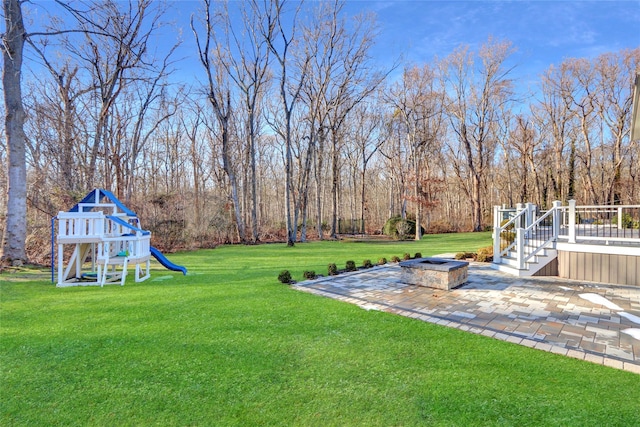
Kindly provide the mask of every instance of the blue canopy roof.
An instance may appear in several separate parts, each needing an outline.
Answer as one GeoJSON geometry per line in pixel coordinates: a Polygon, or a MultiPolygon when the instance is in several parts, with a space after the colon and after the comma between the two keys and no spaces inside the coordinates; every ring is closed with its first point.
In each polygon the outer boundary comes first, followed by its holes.
{"type": "Polygon", "coordinates": [[[111,203],[117,206],[117,208],[129,216],[137,216],[134,212],[129,209],[121,202],[116,198],[114,194],[107,190],[103,189],[95,189],[90,192],[77,204],[68,211],[71,212],[79,212],[79,204],[97,204],[102,203],[103,200],[106,199],[111,203]]]}

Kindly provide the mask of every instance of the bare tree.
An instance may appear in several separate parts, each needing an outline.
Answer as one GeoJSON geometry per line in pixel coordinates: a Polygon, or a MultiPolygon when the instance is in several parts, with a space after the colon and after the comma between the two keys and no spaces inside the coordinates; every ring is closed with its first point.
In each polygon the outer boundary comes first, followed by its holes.
{"type": "Polygon", "coordinates": [[[202,107],[195,101],[190,109],[191,111],[184,109],[180,115],[180,120],[189,141],[189,159],[191,164],[193,184],[194,210],[194,225],[199,234],[203,234],[206,227],[203,213],[205,209],[205,186],[210,174],[207,173],[206,160],[207,148],[205,142],[202,137],[202,128],[204,128],[204,112],[202,107]]]}
{"type": "Polygon", "coordinates": [[[5,16],[5,31],[2,38],[4,103],[5,107],[5,132],[8,150],[8,180],[7,211],[6,220],[2,242],[2,259],[15,265],[22,265],[26,260],[25,244],[27,231],[26,214],[27,210],[26,199],[27,194],[26,173],[26,137],[24,131],[25,114],[22,102],[21,79],[24,44],[26,36],[21,7],[23,1],[17,0],[3,0],[3,8],[5,16]]]}
{"type": "MultiPolygon", "coordinates": [[[[552,67],[543,75],[542,86],[543,99],[533,110],[537,122],[544,123],[551,137],[554,162],[548,165],[555,198],[581,198],[584,203],[620,203],[622,198],[624,163],[634,157],[633,143],[628,139],[632,78],[638,62],[638,49],[616,53],[603,54],[594,60],[576,58],[568,59],[557,67],[552,67]],[[575,188],[579,179],[583,194],[576,194],[575,188]]],[[[632,174],[633,166],[627,170],[632,174]]]]}
{"type": "Polygon", "coordinates": [[[71,194],[81,193],[84,188],[83,174],[88,168],[80,164],[85,157],[81,151],[85,141],[80,137],[83,127],[88,123],[84,118],[87,111],[83,109],[81,99],[95,89],[91,84],[85,86],[80,82],[78,65],[65,61],[58,69],[35,43],[31,43],[49,72],[55,87],[50,87],[46,82],[42,82],[34,87],[33,94],[40,93],[40,100],[33,100],[34,104],[41,105],[40,109],[36,106],[39,118],[48,120],[45,126],[56,133],[56,139],[48,142],[46,138],[38,138],[40,144],[49,144],[49,159],[56,163],[58,171],[56,179],[64,193],[71,194]]]}
{"type": "Polygon", "coordinates": [[[413,184],[413,194],[412,198],[416,205],[416,223],[415,240],[421,240],[422,218],[422,209],[429,204],[424,196],[421,184],[426,177],[423,172],[430,159],[425,159],[425,155],[438,152],[437,142],[441,130],[443,118],[442,103],[442,91],[438,91],[435,70],[430,67],[426,66],[422,68],[416,67],[405,69],[402,79],[391,88],[386,101],[392,105],[396,114],[404,127],[404,134],[406,135],[409,158],[412,166],[413,184]]]}
{"type": "Polygon", "coordinates": [[[373,16],[369,15],[356,16],[349,27],[339,15],[344,3],[336,0],[334,8],[329,21],[329,26],[332,30],[327,33],[331,35],[329,41],[331,48],[333,61],[328,62],[329,85],[324,103],[327,107],[327,126],[329,131],[332,178],[331,195],[332,195],[331,238],[337,238],[338,198],[338,188],[340,180],[340,156],[342,128],[353,108],[373,93],[383,81],[386,75],[371,69],[369,53],[376,31],[373,16]]]}
{"type": "Polygon", "coordinates": [[[594,159],[596,148],[599,144],[595,130],[597,117],[595,101],[596,81],[595,73],[588,60],[584,59],[572,59],[567,61],[567,65],[571,76],[575,83],[573,90],[569,95],[572,103],[572,111],[577,121],[580,134],[582,150],[578,151],[578,157],[581,161],[583,169],[582,177],[584,186],[585,198],[590,199],[594,203],[600,203],[600,198],[597,193],[594,178],[595,171],[593,169],[594,159]]]}
{"type": "Polygon", "coordinates": [[[526,117],[521,114],[515,117],[514,126],[510,134],[511,148],[515,151],[520,162],[519,169],[512,172],[511,177],[518,176],[521,178],[519,187],[520,188],[518,200],[521,204],[530,201],[534,201],[534,194],[538,194],[539,191],[532,191],[529,181],[529,175],[534,174],[534,187],[539,190],[539,178],[536,166],[534,160],[537,139],[531,123],[526,117]]]}
{"type": "Polygon", "coordinates": [[[283,136],[285,145],[285,217],[287,232],[287,244],[292,247],[296,239],[296,231],[297,225],[292,217],[292,178],[293,172],[292,147],[292,120],[294,108],[299,99],[308,72],[311,59],[311,55],[304,50],[296,52],[291,50],[295,48],[297,21],[301,5],[296,9],[292,19],[291,29],[287,30],[284,20],[285,1],[274,0],[265,11],[265,19],[261,28],[262,34],[275,58],[278,67],[279,91],[281,106],[281,113],[284,118],[284,130],[279,132],[283,136]]]}
{"type": "Polygon", "coordinates": [[[388,218],[398,215],[405,220],[407,215],[407,205],[408,197],[407,188],[408,176],[410,173],[410,161],[406,146],[402,141],[406,141],[405,125],[394,110],[385,116],[385,134],[388,141],[380,150],[385,162],[384,168],[387,172],[389,182],[388,187],[388,218]]]}
{"type": "Polygon", "coordinates": [[[258,109],[261,98],[264,94],[264,88],[268,81],[269,50],[266,41],[260,37],[258,30],[259,21],[264,16],[258,2],[253,0],[251,4],[251,10],[244,13],[246,48],[242,48],[244,44],[238,38],[234,36],[239,52],[246,52],[240,55],[240,62],[235,65],[236,74],[231,75],[241,90],[244,98],[244,104],[247,111],[247,131],[250,168],[251,202],[252,235],[254,243],[259,241],[258,214],[258,197],[256,167],[256,146],[260,128],[258,119],[260,115],[258,109]]]}
{"type": "Polygon", "coordinates": [[[607,201],[611,204],[621,204],[623,187],[622,176],[623,163],[630,153],[633,143],[628,136],[630,132],[631,105],[633,93],[631,89],[633,84],[635,71],[640,67],[640,47],[632,50],[626,50],[619,53],[611,53],[600,55],[595,61],[594,66],[598,81],[598,89],[595,94],[597,112],[609,136],[605,141],[606,157],[610,158],[610,166],[606,167],[606,180],[603,191],[607,201]],[[607,145],[606,140],[610,141],[607,145]]]}
{"type": "Polygon", "coordinates": [[[207,76],[207,97],[212,107],[221,131],[223,168],[228,178],[238,238],[242,242],[246,241],[244,222],[241,213],[238,192],[238,184],[232,158],[231,138],[232,115],[231,92],[228,74],[224,65],[220,60],[224,53],[221,45],[215,42],[214,25],[214,18],[211,14],[211,0],[203,0],[205,8],[204,15],[205,34],[203,39],[197,32],[193,16],[190,24],[198,46],[199,57],[207,76]]]}
{"type": "MultiPolygon", "coordinates": [[[[314,51],[311,62],[308,77],[303,88],[303,101],[307,109],[308,135],[308,156],[312,156],[314,171],[316,195],[315,199],[316,219],[316,229],[319,239],[323,239],[323,197],[325,158],[325,150],[328,134],[328,108],[327,104],[328,92],[334,70],[338,65],[340,60],[336,51],[337,28],[333,16],[337,11],[327,2],[322,2],[317,9],[313,24],[306,27],[303,35],[305,44],[314,51]]],[[[311,173],[306,173],[309,178],[311,173]]],[[[303,227],[307,226],[304,221],[303,227]]]]}
{"type": "Polygon", "coordinates": [[[269,76],[268,70],[270,49],[260,30],[263,26],[262,20],[268,16],[262,9],[263,5],[255,0],[248,3],[240,3],[240,12],[242,27],[234,28],[228,2],[224,2],[218,15],[220,19],[221,35],[213,33],[216,51],[222,53],[218,58],[221,65],[240,92],[242,106],[245,110],[246,120],[244,135],[249,166],[247,180],[250,191],[251,209],[251,229],[253,242],[259,242],[257,187],[256,172],[256,146],[258,142],[259,130],[259,107],[269,76]]]}
{"type": "MultiPolygon", "coordinates": [[[[93,136],[90,146],[88,170],[85,186],[91,189],[96,183],[95,173],[98,169],[99,159],[103,159],[102,178],[106,187],[111,187],[111,160],[119,158],[120,153],[113,151],[113,144],[118,144],[108,134],[112,110],[119,97],[133,81],[141,82],[153,66],[154,58],[149,57],[149,40],[160,26],[160,19],[165,10],[163,5],[146,0],[123,3],[111,0],[107,0],[94,7],[88,7],[86,11],[79,11],[61,2],[65,9],[75,16],[78,21],[79,29],[71,33],[52,27],[51,31],[57,31],[65,34],[61,46],[86,67],[97,90],[96,103],[97,113],[95,117],[93,136]],[[74,36],[78,31],[83,35],[80,39],[74,36]]],[[[166,58],[164,65],[152,81],[152,87],[157,89],[159,80],[166,75],[166,58]]]]}
{"type": "MultiPolygon", "coordinates": [[[[386,135],[384,132],[384,125],[383,115],[380,110],[380,106],[374,103],[371,105],[362,105],[357,108],[356,115],[356,131],[354,137],[354,146],[358,153],[358,158],[360,161],[360,218],[362,230],[364,233],[365,215],[367,208],[366,198],[367,178],[366,180],[368,167],[372,159],[386,141],[386,135]]],[[[354,198],[356,193],[354,190],[354,198]]]]}
{"type": "Polygon", "coordinates": [[[574,116],[572,112],[572,100],[571,95],[574,90],[574,81],[571,77],[568,67],[564,63],[557,67],[551,67],[541,76],[541,100],[532,110],[535,120],[546,129],[549,136],[548,147],[550,161],[545,164],[546,174],[551,181],[552,193],[551,198],[555,200],[574,197],[576,139],[575,135],[574,116]],[[567,166],[567,144],[570,152],[567,166]]]}
{"type": "Polygon", "coordinates": [[[451,131],[455,134],[458,145],[449,147],[452,154],[459,153],[464,160],[465,171],[459,177],[468,176],[470,183],[468,196],[471,207],[473,231],[481,231],[483,227],[482,209],[483,205],[483,181],[493,163],[493,156],[495,151],[497,124],[502,118],[500,114],[503,105],[511,100],[511,81],[507,78],[511,69],[505,67],[505,63],[512,52],[511,43],[490,40],[479,49],[477,57],[465,46],[458,49],[444,61],[444,76],[448,97],[447,106],[451,131]]]}

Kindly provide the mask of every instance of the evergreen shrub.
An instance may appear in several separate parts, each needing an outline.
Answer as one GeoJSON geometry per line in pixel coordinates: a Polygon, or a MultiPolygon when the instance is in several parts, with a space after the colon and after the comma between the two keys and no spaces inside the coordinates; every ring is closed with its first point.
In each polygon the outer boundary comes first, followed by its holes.
{"type": "Polygon", "coordinates": [[[288,270],[284,270],[279,274],[278,279],[279,281],[284,284],[289,284],[292,282],[292,278],[290,273],[288,270]]]}
{"type": "Polygon", "coordinates": [[[338,272],[337,267],[335,263],[330,263],[328,266],[328,274],[329,276],[333,276],[338,275],[338,272]]]}

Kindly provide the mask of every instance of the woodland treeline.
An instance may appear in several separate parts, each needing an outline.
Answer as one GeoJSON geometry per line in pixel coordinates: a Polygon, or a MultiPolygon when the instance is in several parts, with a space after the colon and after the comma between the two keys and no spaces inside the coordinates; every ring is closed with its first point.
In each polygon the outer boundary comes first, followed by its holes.
{"type": "MultiPolygon", "coordinates": [[[[363,222],[366,233],[378,233],[393,215],[411,218],[428,232],[482,230],[491,224],[492,205],[532,202],[546,208],[555,200],[576,199],[579,204],[638,204],[640,199],[640,146],[630,139],[631,100],[635,75],[640,69],[640,48],[606,53],[594,58],[573,58],[551,66],[540,76],[533,94],[519,93],[524,84],[513,79],[512,55],[516,48],[507,40],[489,39],[477,50],[461,45],[447,56],[424,64],[398,63],[394,69],[380,69],[370,55],[377,38],[375,16],[345,16],[342,1],[301,3],[278,1],[213,2],[204,0],[181,38],[171,47],[159,35],[172,32],[166,3],[149,1],[88,0],[63,7],[64,19],[51,19],[47,28],[27,29],[26,60],[34,73],[25,73],[22,81],[27,155],[27,253],[32,260],[46,260],[51,218],[97,187],[109,189],[141,217],[143,227],[152,229],[154,243],[164,249],[207,247],[226,242],[297,241],[337,237],[341,220],[363,222]],[[198,70],[181,69],[181,57],[198,57],[198,70]]],[[[7,165],[8,149],[4,130],[0,161],[7,165]]],[[[4,172],[0,178],[1,194],[7,194],[8,178],[4,172]]],[[[4,216],[8,206],[3,199],[0,211],[4,216]]]]}

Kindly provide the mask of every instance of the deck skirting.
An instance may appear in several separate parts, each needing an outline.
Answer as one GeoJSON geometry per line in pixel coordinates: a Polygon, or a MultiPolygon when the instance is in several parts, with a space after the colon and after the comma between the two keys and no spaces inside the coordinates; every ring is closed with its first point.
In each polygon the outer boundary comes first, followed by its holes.
{"type": "Polygon", "coordinates": [[[558,249],[558,276],[564,278],[614,284],[628,285],[633,286],[640,286],[640,255],[636,254],[632,254],[606,253],[607,246],[599,246],[600,250],[595,250],[599,245],[593,245],[591,251],[570,250],[570,248],[566,248],[558,249]]]}

